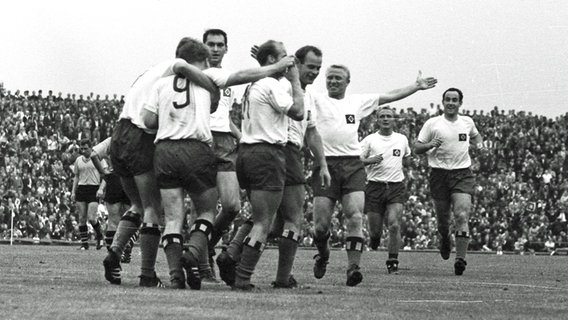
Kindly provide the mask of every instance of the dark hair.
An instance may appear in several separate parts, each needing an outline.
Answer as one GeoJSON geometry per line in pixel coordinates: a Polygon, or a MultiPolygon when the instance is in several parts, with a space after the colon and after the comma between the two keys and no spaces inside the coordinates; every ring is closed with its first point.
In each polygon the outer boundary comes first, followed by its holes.
{"type": "Polygon", "coordinates": [[[317,57],[321,57],[322,55],[322,51],[318,48],[314,46],[308,45],[307,45],[300,48],[295,52],[295,57],[301,62],[299,63],[304,63],[305,58],[306,56],[309,52],[313,52],[317,57]]]}
{"type": "Polygon", "coordinates": [[[457,92],[459,97],[459,101],[462,102],[463,100],[463,95],[462,91],[456,88],[450,88],[443,92],[442,99],[443,101],[447,92],[453,91],[457,92]]]}
{"type": "Polygon", "coordinates": [[[202,43],[195,39],[189,37],[185,37],[181,39],[176,49],[176,57],[183,59],[189,63],[199,61],[203,61],[209,58],[210,53],[208,48],[202,43]]]}
{"type": "Polygon", "coordinates": [[[282,42],[278,42],[273,40],[268,40],[260,46],[256,55],[256,58],[260,65],[262,66],[266,65],[269,56],[271,55],[274,57],[278,54],[276,46],[276,44],[282,44],[282,42]]]}
{"type": "Polygon", "coordinates": [[[207,37],[210,35],[222,35],[224,38],[224,42],[226,47],[228,45],[228,41],[226,32],[220,29],[209,29],[204,32],[202,41],[204,42],[202,43],[206,43],[207,37]]]}
{"type": "Polygon", "coordinates": [[[86,145],[90,147],[91,147],[91,141],[88,139],[81,139],[79,143],[79,146],[83,146],[86,145]]]}

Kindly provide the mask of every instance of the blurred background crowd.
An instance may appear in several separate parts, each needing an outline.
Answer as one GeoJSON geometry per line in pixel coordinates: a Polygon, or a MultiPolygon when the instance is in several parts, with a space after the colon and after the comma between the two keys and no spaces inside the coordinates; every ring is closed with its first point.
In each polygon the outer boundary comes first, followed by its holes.
{"type": "MultiPolygon", "coordinates": [[[[37,91],[27,92],[0,90],[0,239],[10,238],[12,215],[14,220],[14,237],[22,239],[78,241],[77,211],[70,199],[73,179],[72,166],[79,153],[78,141],[89,138],[94,145],[109,136],[122,107],[124,96],[79,95],[37,91]]],[[[495,107],[491,112],[461,110],[472,117],[485,141],[486,151],[472,150],[473,168],[477,178],[470,228],[472,236],[470,250],[499,251],[551,251],[559,247],[568,247],[566,214],[568,206],[567,152],[568,140],[568,113],[553,119],[514,110],[505,111],[495,107]]],[[[438,247],[437,224],[428,189],[428,168],[425,156],[413,156],[405,170],[409,199],[405,206],[402,228],[404,249],[432,249],[438,247]]],[[[407,136],[412,147],[421,127],[428,118],[442,113],[439,105],[432,104],[423,108],[398,109],[396,131],[407,136]]],[[[309,152],[305,152],[305,173],[308,183],[304,207],[305,215],[301,245],[313,246],[313,197],[309,185],[312,163],[309,152]]],[[[344,225],[341,206],[337,204],[332,222],[333,228],[331,240],[334,247],[342,247],[344,242],[344,225]]],[[[376,114],[363,120],[358,132],[360,139],[378,130],[376,114]]],[[[250,215],[250,205],[243,196],[243,208],[231,232],[250,215]]],[[[236,123],[240,123],[240,107],[236,104],[231,116],[236,123]]],[[[99,216],[103,224],[106,218],[104,206],[100,205],[99,216]]],[[[383,244],[388,242],[387,232],[383,244]]]]}

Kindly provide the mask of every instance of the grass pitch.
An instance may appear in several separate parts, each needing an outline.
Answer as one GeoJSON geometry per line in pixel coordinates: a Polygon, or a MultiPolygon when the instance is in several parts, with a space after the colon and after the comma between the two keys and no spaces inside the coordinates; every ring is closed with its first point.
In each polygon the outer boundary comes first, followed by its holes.
{"type": "MultiPolygon", "coordinates": [[[[323,279],[315,280],[312,271],[314,250],[298,250],[294,271],[294,276],[301,286],[296,289],[272,289],[269,284],[274,280],[278,256],[276,249],[266,249],[259,263],[252,282],[262,289],[259,293],[232,292],[226,285],[204,283],[201,291],[148,288],[138,288],[139,260],[139,247],[134,248],[132,263],[123,265],[122,286],[111,285],[104,280],[102,262],[107,250],[78,251],[76,246],[0,245],[0,319],[137,319],[395,319],[568,319],[568,256],[554,256],[467,254],[468,267],[463,276],[455,276],[453,272],[453,258],[444,262],[436,252],[400,252],[400,273],[388,275],[385,268],[386,252],[364,252],[361,265],[364,278],[362,283],[355,287],[345,287],[346,253],[342,251],[332,251],[327,273],[323,279]]],[[[159,251],[156,269],[164,284],[169,285],[167,267],[163,251],[159,251]]]]}

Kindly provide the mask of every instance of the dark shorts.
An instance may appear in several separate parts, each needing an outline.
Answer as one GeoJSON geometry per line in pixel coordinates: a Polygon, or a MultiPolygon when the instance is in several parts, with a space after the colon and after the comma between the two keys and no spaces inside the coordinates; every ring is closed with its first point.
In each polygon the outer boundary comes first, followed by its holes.
{"type": "Polygon", "coordinates": [[[211,188],[216,187],[216,172],[215,157],[211,148],[206,144],[197,140],[187,139],[189,140],[169,140],[159,141],[156,146],[156,151],[154,157],[155,171],[158,187],[161,189],[183,188],[191,193],[199,194],[211,188]]]}
{"type": "Polygon", "coordinates": [[[305,180],[304,171],[301,154],[301,149],[294,144],[288,143],[284,149],[286,162],[286,174],[285,185],[287,186],[300,185],[305,184],[305,180]]]}
{"type": "Polygon", "coordinates": [[[430,192],[433,199],[438,200],[444,200],[449,201],[451,198],[451,194],[456,193],[464,193],[473,195],[474,179],[472,172],[469,168],[452,170],[447,170],[432,168],[430,174],[429,180],[430,186],[430,192]]]}
{"type": "Polygon", "coordinates": [[[154,143],[155,135],[147,133],[130,122],[130,120],[123,119],[118,122],[113,131],[110,150],[111,160],[114,172],[123,177],[131,177],[143,174],[153,170],[153,156],[155,148],[154,143]]]}
{"type": "Polygon", "coordinates": [[[75,200],[78,202],[84,202],[89,203],[94,202],[98,202],[98,200],[96,194],[99,188],[99,185],[78,185],[76,191],[75,196],[75,200]]]}
{"type": "Polygon", "coordinates": [[[237,161],[236,163],[238,180],[241,188],[250,190],[280,191],[284,189],[286,174],[286,164],[284,147],[272,144],[261,143],[257,144],[241,144],[239,147],[237,161]]]}
{"type": "Polygon", "coordinates": [[[408,198],[404,182],[393,182],[391,183],[368,181],[365,192],[365,212],[385,213],[387,204],[399,203],[404,204],[408,198]]]}
{"type": "Polygon", "coordinates": [[[330,198],[334,200],[340,200],[343,195],[353,192],[365,190],[365,185],[366,175],[362,161],[357,157],[326,157],[329,172],[331,176],[331,187],[322,190],[322,183],[319,174],[320,167],[314,167],[312,179],[312,188],[315,196],[322,196],[330,198]]]}
{"type": "Polygon", "coordinates": [[[119,203],[130,204],[130,201],[123,189],[121,183],[120,178],[115,172],[105,175],[104,179],[106,183],[106,185],[104,201],[112,204],[119,203]]]}
{"type": "Polygon", "coordinates": [[[212,131],[213,141],[213,148],[216,159],[217,171],[236,171],[237,145],[236,139],[229,133],[223,132],[218,132],[212,131]]]}

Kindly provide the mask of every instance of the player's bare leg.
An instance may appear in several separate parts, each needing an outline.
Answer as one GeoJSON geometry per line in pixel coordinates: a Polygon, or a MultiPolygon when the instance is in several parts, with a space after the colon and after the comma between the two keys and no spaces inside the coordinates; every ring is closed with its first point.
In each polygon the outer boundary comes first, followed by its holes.
{"type": "Polygon", "coordinates": [[[469,227],[468,223],[472,205],[471,196],[470,194],[462,193],[452,193],[452,199],[455,223],[455,235],[456,257],[454,266],[456,275],[462,275],[465,270],[467,264],[465,258],[470,238],[469,227]]]}
{"type": "Polygon", "coordinates": [[[360,191],[356,191],[344,195],[342,201],[344,215],[347,221],[346,228],[346,249],[348,261],[347,278],[346,284],[349,286],[355,286],[361,282],[363,277],[359,268],[361,257],[364,247],[364,240],[362,228],[362,215],[364,203],[364,192],[360,191]]]}
{"type": "Polygon", "coordinates": [[[387,205],[386,213],[387,215],[387,224],[389,233],[388,254],[388,258],[386,263],[387,267],[387,271],[390,273],[397,273],[399,264],[398,257],[399,251],[401,244],[401,229],[400,222],[402,217],[403,209],[403,204],[399,203],[392,203],[387,205]]]}
{"type": "Polygon", "coordinates": [[[314,227],[315,231],[314,242],[318,251],[318,252],[314,257],[315,261],[314,268],[314,275],[317,279],[321,279],[325,275],[330,253],[329,244],[331,220],[335,202],[336,200],[319,196],[314,198],[314,227]]]}
{"type": "Polygon", "coordinates": [[[278,232],[279,238],[278,244],[279,252],[278,266],[277,270],[276,279],[272,284],[274,288],[292,288],[298,285],[291,274],[298,246],[302,218],[305,189],[304,185],[285,186],[281,205],[278,211],[277,219],[274,219],[272,228],[278,232]]]}
{"type": "Polygon", "coordinates": [[[245,239],[240,261],[236,269],[236,274],[234,288],[242,290],[250,290],[255,287],[250,284],[251,277],[260,258],[264,248],[269,230],[274,216],[279,206],[282,199],[282,191],[251,190],[250,198],[252,209],[252,219],[254,224],[249,234],[245,239]]]}

